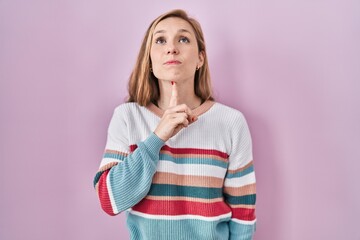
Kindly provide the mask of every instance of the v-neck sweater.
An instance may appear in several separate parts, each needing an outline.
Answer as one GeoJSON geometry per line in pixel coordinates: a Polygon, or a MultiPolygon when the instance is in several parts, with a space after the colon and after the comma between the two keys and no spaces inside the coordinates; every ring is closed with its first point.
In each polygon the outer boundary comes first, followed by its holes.
{"type": "Polygon", "coordinates": [[[99,197],[103,210],[110,215],[116,215],[126,210],[129,231],[131,240],[152,240],[181,239],[208,240],[212,239],[223,240],[233,239],[248,240],[253,238],[256,222],[255,211],[256,191],[251,138],[248,126],[243,114],[237,110],[219,103],[211,101],[207,101],[192,111],[199,119],[165,142],[153,132],[159,123],[164,111],[153,104],[146,106],[141,106],[136,103],[124,103],[117,107],[110,122],[105,150],[100,166],[94,180],[94,185],[99,197]]]}

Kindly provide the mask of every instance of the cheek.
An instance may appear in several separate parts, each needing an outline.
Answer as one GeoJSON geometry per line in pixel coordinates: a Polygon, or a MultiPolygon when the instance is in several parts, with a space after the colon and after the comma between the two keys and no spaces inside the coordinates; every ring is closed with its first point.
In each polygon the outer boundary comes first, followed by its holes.
{"type": "Polygon", "coordinates": [[[154,46],[156,47],[152,47],[150,51],[150,58],[155,60],[159,59],[159,58],[161,54],[161,48],[160,50],[158,46],[154,46]]]}
{"type": "Polygon", "coordinates": [[[161,63],[160,58],[161,57],[157,54],[153,54],[151,55],[150,56],[151,62],[153,69],[158,69],[160,66],[160,61],[161,63]]]}
{"type": "Polygon", "coordinates": [[[150,57],[152,69],[154,76],[157,78],[161,77],[161,58],[160,60],[161,56],[156,50],[151,50],[150,53],[150,57]]]}
{"type": "Polygon", "coordinates": [[[187,52],[187,58],[191,60],[191,62],[196,64],[197,63],[200,61],[199,56],[199,54],[197,48],[194,48],[188,51],[187,52]]]}
{"type": "Polygon", "coordinates": [[[155,61],[156,61],[155,52],[153,48],[151,48],[150,53],[150,59],[152,63],[155,61]]]}

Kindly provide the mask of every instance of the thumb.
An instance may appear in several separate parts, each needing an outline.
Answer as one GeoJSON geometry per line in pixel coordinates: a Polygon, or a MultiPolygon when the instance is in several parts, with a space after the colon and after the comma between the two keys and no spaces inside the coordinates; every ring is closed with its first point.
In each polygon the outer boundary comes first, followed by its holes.
{"type": "Polygon", "coordinates": [[[171,81],[172,87],[172,91],[170,100],[169,107],[173,107],[178,105],[178,93],[176,83],[173,81],[171,81]]]}

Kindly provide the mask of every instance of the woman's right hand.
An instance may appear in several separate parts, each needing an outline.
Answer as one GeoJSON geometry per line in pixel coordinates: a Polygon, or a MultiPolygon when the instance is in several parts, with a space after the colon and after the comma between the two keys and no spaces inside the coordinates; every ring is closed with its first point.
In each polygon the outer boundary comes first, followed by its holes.
{"type": "Polygon", "coordinates": [[[186,104],[182,104],[178,105],[178,95],[177,90],[176,83],[172,83],[172,93],[170,101],[169,107],[164,113],[157,127],[154,132],[155,134],[165,142],[170,138],[176,135],[181,129],[185,128],[189,125],[197,120],[197,116],[193,115],[191,110],[186,104]]]}

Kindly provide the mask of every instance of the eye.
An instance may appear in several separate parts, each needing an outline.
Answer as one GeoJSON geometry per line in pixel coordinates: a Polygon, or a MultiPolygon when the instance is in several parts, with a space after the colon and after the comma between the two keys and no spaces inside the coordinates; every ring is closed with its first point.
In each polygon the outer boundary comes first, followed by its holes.
{"type": "Polygon", "coordinates": [[[190,43],[189,39],[186,37],[180,37],[179,42],[186,43],[190,43]]]}
{"type": "Polygon", "coordinates": [[[155,43],[158,44],[165,44],[166,42],[164,38],[162,37],[158,37],[157,39],[156,37],[155,43]]]}

